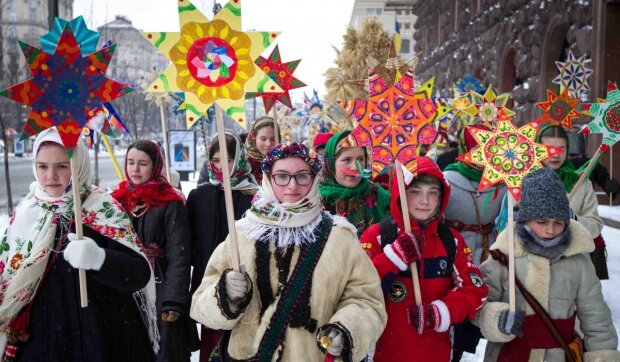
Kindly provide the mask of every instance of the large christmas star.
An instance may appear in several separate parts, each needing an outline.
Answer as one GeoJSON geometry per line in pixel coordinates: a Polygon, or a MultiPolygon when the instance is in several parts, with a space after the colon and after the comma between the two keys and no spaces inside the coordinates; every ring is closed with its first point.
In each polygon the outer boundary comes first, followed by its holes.
{"type": "Polygon", "coordinates": [[[579,100],[575,98],[570,98],[568,95],[568,89],[565,89],[558,97],[552,90],[547,90],[547,94],[548,100],[545,102],[540,102],[536,103],[538,107],[542,109],[544,112],[542,119],[554,125],[560,125],[570,130],[572,119],[581,117],[582,115],[574,109],[579,102],[579,100]]]}
{"type": "Polygon", "coordinates": [[[462,110],[473,118],[472,123],[489,125],[491,127],[498,121],[511,120],[515,113],[505,106],[510,98],[510,93],[496,94],[491,84],[483,95],[474,91],[470,91],[470,105],[462,110]]]}
{"type": "Polygon", "coordinates": [[[365,100],[347,101],[339,102],[346,112],[360,123],[353,130],[350,136],[352,143],[361,147],[372,146],[373,176],[377,175],[396,158],[412,172],[416,172],[416,145],[433,143],[436,137],[436,131],[430,123],[447,112],[447,108],[438,109],[431,97],[434,82],[434,78],[421,85],[419,89],[414,89],[413,67],[409,69],[397,82],[394,86],[390,86],[371,68],[369,72],[369,99],[365,100]]]}
{"type": "Polygon", "coordinates": [[[261,96],[264,104],[265,113],[269,113],[277,100],[292,109],[293,108],[290,97],[289,90],[306,86],[307,85],[294,77],[293,74],[301,60],[290,61],[292,62],[282,63],[278,46],[276,45],[274,49],[268,58],[260,57],[256,63],[265,73],[280,86],[283,92],[279,93],[267,92],[250,92],[246,94],[246,99],[249,99],[261,96]]]}
{"type": "Polygon", "coordinates": [[[569,93],[572,97],[579,98],[582,92],[589,90],[587,79],[592,73],[592,70],[586,67],[586,63],[591,61],[583,55],[577,59],[569,49],[566,61],[564,62],[556,61],[556,64],[560,73],[552,82],[561,86],[561,89],[568,89],[569,93]]]}
{"type": "Polygon", "coordinates": [[[476,165],[484,169],[478,191],[482,191],[500,182],[504,182],[508,190],[518,202],[520,198],[522,179],[530,172],[543,167],[542,161],[561,151],[557,148],[534,142],[539,124],[532,122],[518,128],[509,120],[503,120],[498,122],[495,130],[491,131],[479,129],[469,129],[479,145],[468,152],[458,157],[459,160],[476,165]]]}
{"type": "Polygon", "coordinates": [[[620,91],[615,83],[609,82],[607,89],[607,97],[603,102],[582,104],[585,114],[595,118],[579,132],[584,134],[597,133],[601,133],[603,137],[600,152],[607,152],[610,146],[613,146],[620,138],[620,91]]]}
{"type": "Polygon", "coordinates": [[[173,92],[184,93],[187,127],[190,128],[208,109],[213,103],[217,103],[223,110],[244,128],[246,124],[245,107],[245,92],[282,92],[281,88],[264,72],[254,62],[265,48],[277,37],[278,33],[272,32],[243,32],[241,28],[241,0],[230,0],[210,22],[189,0],[177,0],[181,28],[180,32],[145,33],[143,34],[154,46],[168,57],[172,63],[148,88],[146,92],[173,92]]]}
{"type": "Polygon", "coordinates": [[[87,56],[81,56],[80,47],[71,29],[70,24],[66,24],[56,46],[54,55],[20,41],[20,46],[27,60],[33,78],[4,90],[0,94],[23,104],[31,106],[32,108],[22,134],[22,138],[34,135],[52,126],[56,127],[66,148],[73,149],[87,121],[94,116],[103,104],[132,91],[126,84],[118,83],[104,76],[116,46],[107,47],[87,56]]]}

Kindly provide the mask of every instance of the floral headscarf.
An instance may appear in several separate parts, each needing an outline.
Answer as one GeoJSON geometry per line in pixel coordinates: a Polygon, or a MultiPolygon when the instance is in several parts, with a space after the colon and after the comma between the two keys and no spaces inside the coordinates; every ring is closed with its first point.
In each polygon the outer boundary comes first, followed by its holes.
{"type": "Polygon", "coordinates": [[[246,141],[246,145],[248,156],[248,160],[252,169],[252,173],[257,181],[260,183],[262,179],[261,163],[264,157],[264,155],[259,151],[257,147],[256,140],[257,133],[261,128],[266,127],[274,127],[274,120],[270,117],[266,116],[257,119],[253,125],[251,130],[248,134],[246,141]]]}
{"type": "MultiPolygon", "coordinates": [[[[230,180],[232,190],[255,190],[259,187],[252,173],[252,168],[249,163],[246,149],[238,136],[226,130],[226,136],[233,137],[235,144],[235,153],[232,170],[230,170],[231,175],[230,180]]],[[[211,147],[207,152],[208,157],[209,171],[208,175],[210,184],[221,187],[223,180],[223,176],[222,172],[217,170],[214,165],[211,158],[211,147]]]]}

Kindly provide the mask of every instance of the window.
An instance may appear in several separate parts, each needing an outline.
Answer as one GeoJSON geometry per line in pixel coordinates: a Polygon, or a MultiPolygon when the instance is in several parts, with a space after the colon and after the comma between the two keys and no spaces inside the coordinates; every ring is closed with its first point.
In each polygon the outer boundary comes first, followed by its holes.
{"type": "Polygon", "coordinates": [[[410,43],[411,43],[410,39],[402,39],[401,47],[400,52],[402,54],[410,54],[410,43]]]}
{"type": "Polygon", "coordinates": [[[382,8],[367,8],[367,15],[370,16],[378,16],[382,14],[382,8]]]}
{"type": "Polygon", "coordinates": [[[406,30],[410,29],[411,25],[410,23],[403,23],[402,26],[403,24],[403,29],[407,29],[406,30]]]}
{"type": "Polygon", "coordinates": [[[402,15],[403,13],[403,11],[401,10],[397,10],[396,13],[396,15],[402,15]]]}
{"type": "Polygon", "coordinates": [[[404,15],[410,15],[411,14],[410,10],[405,10],[404,13],[404,15]]]}
{"type": "Polygon", "coordinates": [[[9,13],[9,21],[13,22],[17,21],[17,17],[16,13],[12,11],[12,12],[9,13]]]}

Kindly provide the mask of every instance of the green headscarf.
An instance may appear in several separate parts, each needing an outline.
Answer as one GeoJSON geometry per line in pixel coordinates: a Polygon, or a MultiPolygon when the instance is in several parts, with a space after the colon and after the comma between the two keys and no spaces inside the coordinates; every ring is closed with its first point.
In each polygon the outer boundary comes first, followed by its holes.
{"type": "Polygon", "coordinates": [[[359,237],[370,225],[378,222],[386,216],[389,210],[390,200],[390,193],[380,186],[364,178],[361,181],[356,187],[352,188],[343,186],[336,181],[335,174],[335,162],[338,145],[339,142],[350,134],[349,130],[335,134],[327,144],[325,149],[323,178],[318,186],[323,204],[327,210],[335,214],[343,216],[357,228],[359,237]]]}
{"type": "MultiPolygon", "coordinates": [[[[566,158],[562,165],[554,171],[558,174],[566,192],[570,193],[575,185],[579,179],[579,175],[570,160],[566,158]]],[[[560,127],[562,126],[550,125],[546,125],[541,127],[539,132],[536,138],[536,142],[542,143],[541,138],[542,133],[551,128],[556,127],[560,127]]],[[[566,150],[569,146],[569,141],[566,137],[566,150]]]]}

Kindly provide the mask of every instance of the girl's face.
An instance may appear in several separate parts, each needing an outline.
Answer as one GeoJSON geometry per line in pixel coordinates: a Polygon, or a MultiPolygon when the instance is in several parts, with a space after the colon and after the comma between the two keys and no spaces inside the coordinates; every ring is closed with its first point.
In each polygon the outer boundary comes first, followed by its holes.
{"type": "Polygon", "coordinates": [[[536,235],[541,239],[546,240],[550,240],[560,235],[564,230],[566,226],[566,221],[553,218],[545,218],[543,219],[537,219],[527,222],[527,224],[536,235]]]}
{"type": "Polygon", "coordinates": [[[566,159],[566,150],[567,144],[566,139],[559,137],[542,137],[541,140],[542,144],[558,147],[562,149],[561,152],[543,161],[544,166],[550,169],[555,170],[559,169],[566,159]]]}
{"type": "Polygon", "coordinates": [[[126,163],[127,173],[130,179],[133,184],[138,185],[148,181],[151,177],[154,165],[151,159],[148,154],[142,151],[135,148],[128,150],[126,163]]]}
{"type": "Polygon", "coordinates": [[[436,185],[422,183],[409,186],[406,190],[406,195],[408,204],[408,208],[410,216],[417,221],[425,221],[431,218],[435,212],[439,204],[441,196],[441,189],[436,185]]]}
{"type": "MultiPolygon", "coordinates": [[[[221,163],[220,152],[216,151],[213,155],[211,159],[212,162],[214,167],[218,172],[222,172],[221,163]]],[[[228,172],[232,171],[233,167],[233,163],[234,161],[233,159],[229,157],[228,160],[228,172]]]]}
{"type": "Polygon", "coordinates": [[[51,197],[58,197],[64,194],[71,180],[71,172],[70,161],[66,151],[62,146],[55,144],[48,144],[40,147],[36,156],[36,162],[35,160],[37,179],[39,184],[51,197]]]}
{"type": "Polygon", "coordinates": [[[336,157],[335,162],[335,176],[336,180],[339,184],[348,188],[354,188],[361,182],[361,178],[356,161],[359,161],[363,168],[365,165],[365,152],[364,148],[358,147],[352,147],[348,148],[343,148],[336,157]],[[353,173],[358,175],[356,177],[347,173],[353,173]]]}
{"type": "Polygon", "coordinates": [[[261,127],[256,134],[256,144],[257,148],[261,154],[265,155],[274,147],[275,143],[275,137],[274,128],[269,126],[261,127]]]}
{"type": "Polygon", "coordinates": [[[301,159],[296,157],[288,157],[283,159],[278,160],[274,163],[270,177],[271,184],[275,195],[280,203],[294,203],[299,201],[308,195],[312,186],[314,176],[309,165],[301,159]]]}

